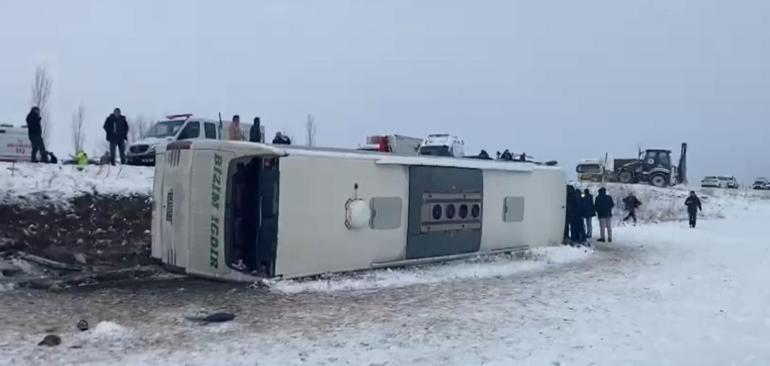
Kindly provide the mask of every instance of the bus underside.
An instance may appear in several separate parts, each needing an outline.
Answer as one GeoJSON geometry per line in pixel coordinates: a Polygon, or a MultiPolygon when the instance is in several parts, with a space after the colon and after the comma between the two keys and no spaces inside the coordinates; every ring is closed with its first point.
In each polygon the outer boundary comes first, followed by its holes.
{"type": "Polygon", "coordinates": [[[250,156],[232,160],[229,165],[228,174],[228,188],[225,234],[225,259],[228,267],[246,273],[263,277],[273,277],[275,272],[278,225],[279,179],[278,158],[250,156]]]}

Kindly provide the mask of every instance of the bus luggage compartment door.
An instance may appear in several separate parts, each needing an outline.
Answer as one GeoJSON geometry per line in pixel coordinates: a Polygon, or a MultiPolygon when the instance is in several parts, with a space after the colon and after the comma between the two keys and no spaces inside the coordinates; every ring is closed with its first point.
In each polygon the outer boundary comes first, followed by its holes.
{"type": "Polygon", "coordinates": [[[411,166],[409,173],[409,203],[406,259],[414,259],[475,252],[479,250],[481,243],[483,188],[483,176],[481,170],[475,169],[445,167],[411,166]]]}

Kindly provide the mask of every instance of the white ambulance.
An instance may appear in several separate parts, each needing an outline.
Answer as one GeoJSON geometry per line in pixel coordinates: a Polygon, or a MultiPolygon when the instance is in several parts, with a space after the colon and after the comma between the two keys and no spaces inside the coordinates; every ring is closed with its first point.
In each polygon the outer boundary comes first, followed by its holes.
{"type": "Polygon", "coordinates": [[[22,161],[27,162],[31,161],[31,146],[26,127],[13,127],[13,125],[7,124],[0,124],[0,161],[11,162],[18,162],[22,161]]]}
{"type": "MultiPolygon", "coordinates": [[[[221,121],[194,117],[192,114],[167,115],[166,120],[156,122],[148,131],[142,139],[132,143],[127,147],[126,156],[129,165],[154,165],[156,149],[162,144],[164,145],[172,141],[198,139],[231,140],[229,131],[232,121],[221,121]]],[[[248,140],[251,124],[240,122],[240,128],[244,139],[248,140]]],[[[264,125],[262,131],[264,137],[264,125]]]]}

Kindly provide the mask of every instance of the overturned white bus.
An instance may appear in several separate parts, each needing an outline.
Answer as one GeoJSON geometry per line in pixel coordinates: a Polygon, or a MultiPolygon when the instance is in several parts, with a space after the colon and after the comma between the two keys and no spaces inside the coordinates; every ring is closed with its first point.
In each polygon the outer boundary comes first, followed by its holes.
{"type": "Polygon", "coordinates": [[[534,246],[555,245],[561,241],[565,216],[564,175],[559,168],[532,164],[435,157],[404,156],[349,150],[309,148],[211,140],[174,141],[157,153],[152,230],[152,255],[167,264],[182,268],[189,274],[229,280],[244,281],[273,277],[288,278],[399,265],[488,253],[519,251],[534,246]]]}

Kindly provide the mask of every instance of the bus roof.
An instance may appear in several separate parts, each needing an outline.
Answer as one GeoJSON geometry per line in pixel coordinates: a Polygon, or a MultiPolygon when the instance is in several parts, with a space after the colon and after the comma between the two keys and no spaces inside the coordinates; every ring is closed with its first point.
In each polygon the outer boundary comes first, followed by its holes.
{"type": "Polygon", "coordinates": [[[427,156],[418,156],[351,149],[301,146],[291,145],[277,145],[256,143],[245,141],[191,140],[194,147],[205,148],[225,148],[230,147],[238,149],[253,149],[265,153],[269,153],[281,156],[305,156],[328,157],[369,160],[375,160],[377,164],[394,165],[437,166],[509,171],[528,172],[535,170],[560,170],[559,166],[552,166],[540,165],[528,162],[503,161],[462,158],[427,156]]]}

